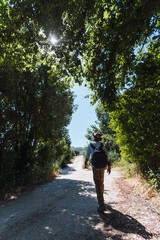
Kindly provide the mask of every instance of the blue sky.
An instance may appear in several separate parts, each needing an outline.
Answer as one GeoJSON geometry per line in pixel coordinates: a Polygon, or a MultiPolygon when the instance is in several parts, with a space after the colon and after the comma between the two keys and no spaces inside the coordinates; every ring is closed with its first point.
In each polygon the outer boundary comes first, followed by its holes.
{"type": "Polygon", "coordinates": [[[69,126],[68,126],[70,137],[72,142],[72,146],[77,147],[83,147],[87,145],[88,143],[87,139],[85,138],[86,130],[86,129],[90,127],[90,125],[94,124],[96,120],[95,107],[95,105],[93,106],[90,105],[90,100],[91,99],[87,98],[84,97],[90,93],[91,93],[88,89],[88,88],[83,86],[79,86],[77,83],[73,89],[74,93],[78,96],[75,98],[74,104],[78,104],[78,109],[73,113],[71,122],[69,126]]]}

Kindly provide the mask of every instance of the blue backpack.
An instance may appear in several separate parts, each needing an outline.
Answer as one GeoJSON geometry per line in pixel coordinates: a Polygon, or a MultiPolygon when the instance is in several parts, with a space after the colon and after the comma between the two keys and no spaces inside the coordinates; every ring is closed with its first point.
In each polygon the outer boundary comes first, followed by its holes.
{"type": "Polygon", "coordinates": [[[99,148],[95,147],[92,143],[90,144],[94,151],[94,153],[92,157],[92,160],[91,161],[94,167],[99,168],[105,168],[107,165],[107,157],[105,152],[103,148],[103,146],[102,142],[99,148]]]}

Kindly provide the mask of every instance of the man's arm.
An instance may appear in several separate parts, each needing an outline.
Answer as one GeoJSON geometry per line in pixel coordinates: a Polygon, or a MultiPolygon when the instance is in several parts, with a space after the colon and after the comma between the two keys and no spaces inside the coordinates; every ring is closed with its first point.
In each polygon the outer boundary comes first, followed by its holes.
{"type": "Polygon", "coordinates": [[[90,146],[89,144],[87,151],[85,162],[85,168],[87,168],[87,164],[90,157],[91,151],[90,146]]]}
{"type": "Polygon", "coordinates": [[[107,171],[109,175],[111,172],[111,165],[110,161],[108,157],[108,155],[106,155],[107,165],[107,171]]]}
{"type": "Polygon", "coordinates": [[[86,158],[85,161],[85,168],[87,168],[87,164],[89,159],[86,158]]]}
{"type": "Polygon", "coordinates": [[[111,167],[112,166],[108,165],[107,170],[108,174],[112,173],[111,172],[111,167]]]}

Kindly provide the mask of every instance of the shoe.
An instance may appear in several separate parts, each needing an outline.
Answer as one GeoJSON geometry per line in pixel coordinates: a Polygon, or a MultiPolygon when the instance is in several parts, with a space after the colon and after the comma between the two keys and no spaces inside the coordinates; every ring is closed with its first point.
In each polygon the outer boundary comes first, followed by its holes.
{"type": "Polygon", "coordinates": [[[106,208],[104,204],[102,205],[100,205],[97,210],[98,210],[99,213],[104,213],[102,212],[106,211],[106,208]]]}

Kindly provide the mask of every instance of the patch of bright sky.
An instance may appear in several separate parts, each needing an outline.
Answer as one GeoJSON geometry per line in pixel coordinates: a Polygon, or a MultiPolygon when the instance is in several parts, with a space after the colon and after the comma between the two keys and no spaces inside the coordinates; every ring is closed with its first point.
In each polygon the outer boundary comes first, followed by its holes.
{"type": "Polygon", "coordinates": [[[88,145],[88,141],[85,136],[87,132],[87,128],[91,127],[89,126],[95,124],[96,119],[95,106],[96,105],[93,106],[90,104],[91,100],[90,98],[86,98],[84,97],[92,92],[90,91],[89,91],[87,87],[84,87],[84,85],[80,86],[77,83],[73,89],[74,93],[78,96],[76,97],[75,98],[74,104],[78,104],[78,109],[73,113],[71,122],[69,126],[68,127],[70,136],[72,143],[71,145],[75,147],[83,147],[88,145]]]}

